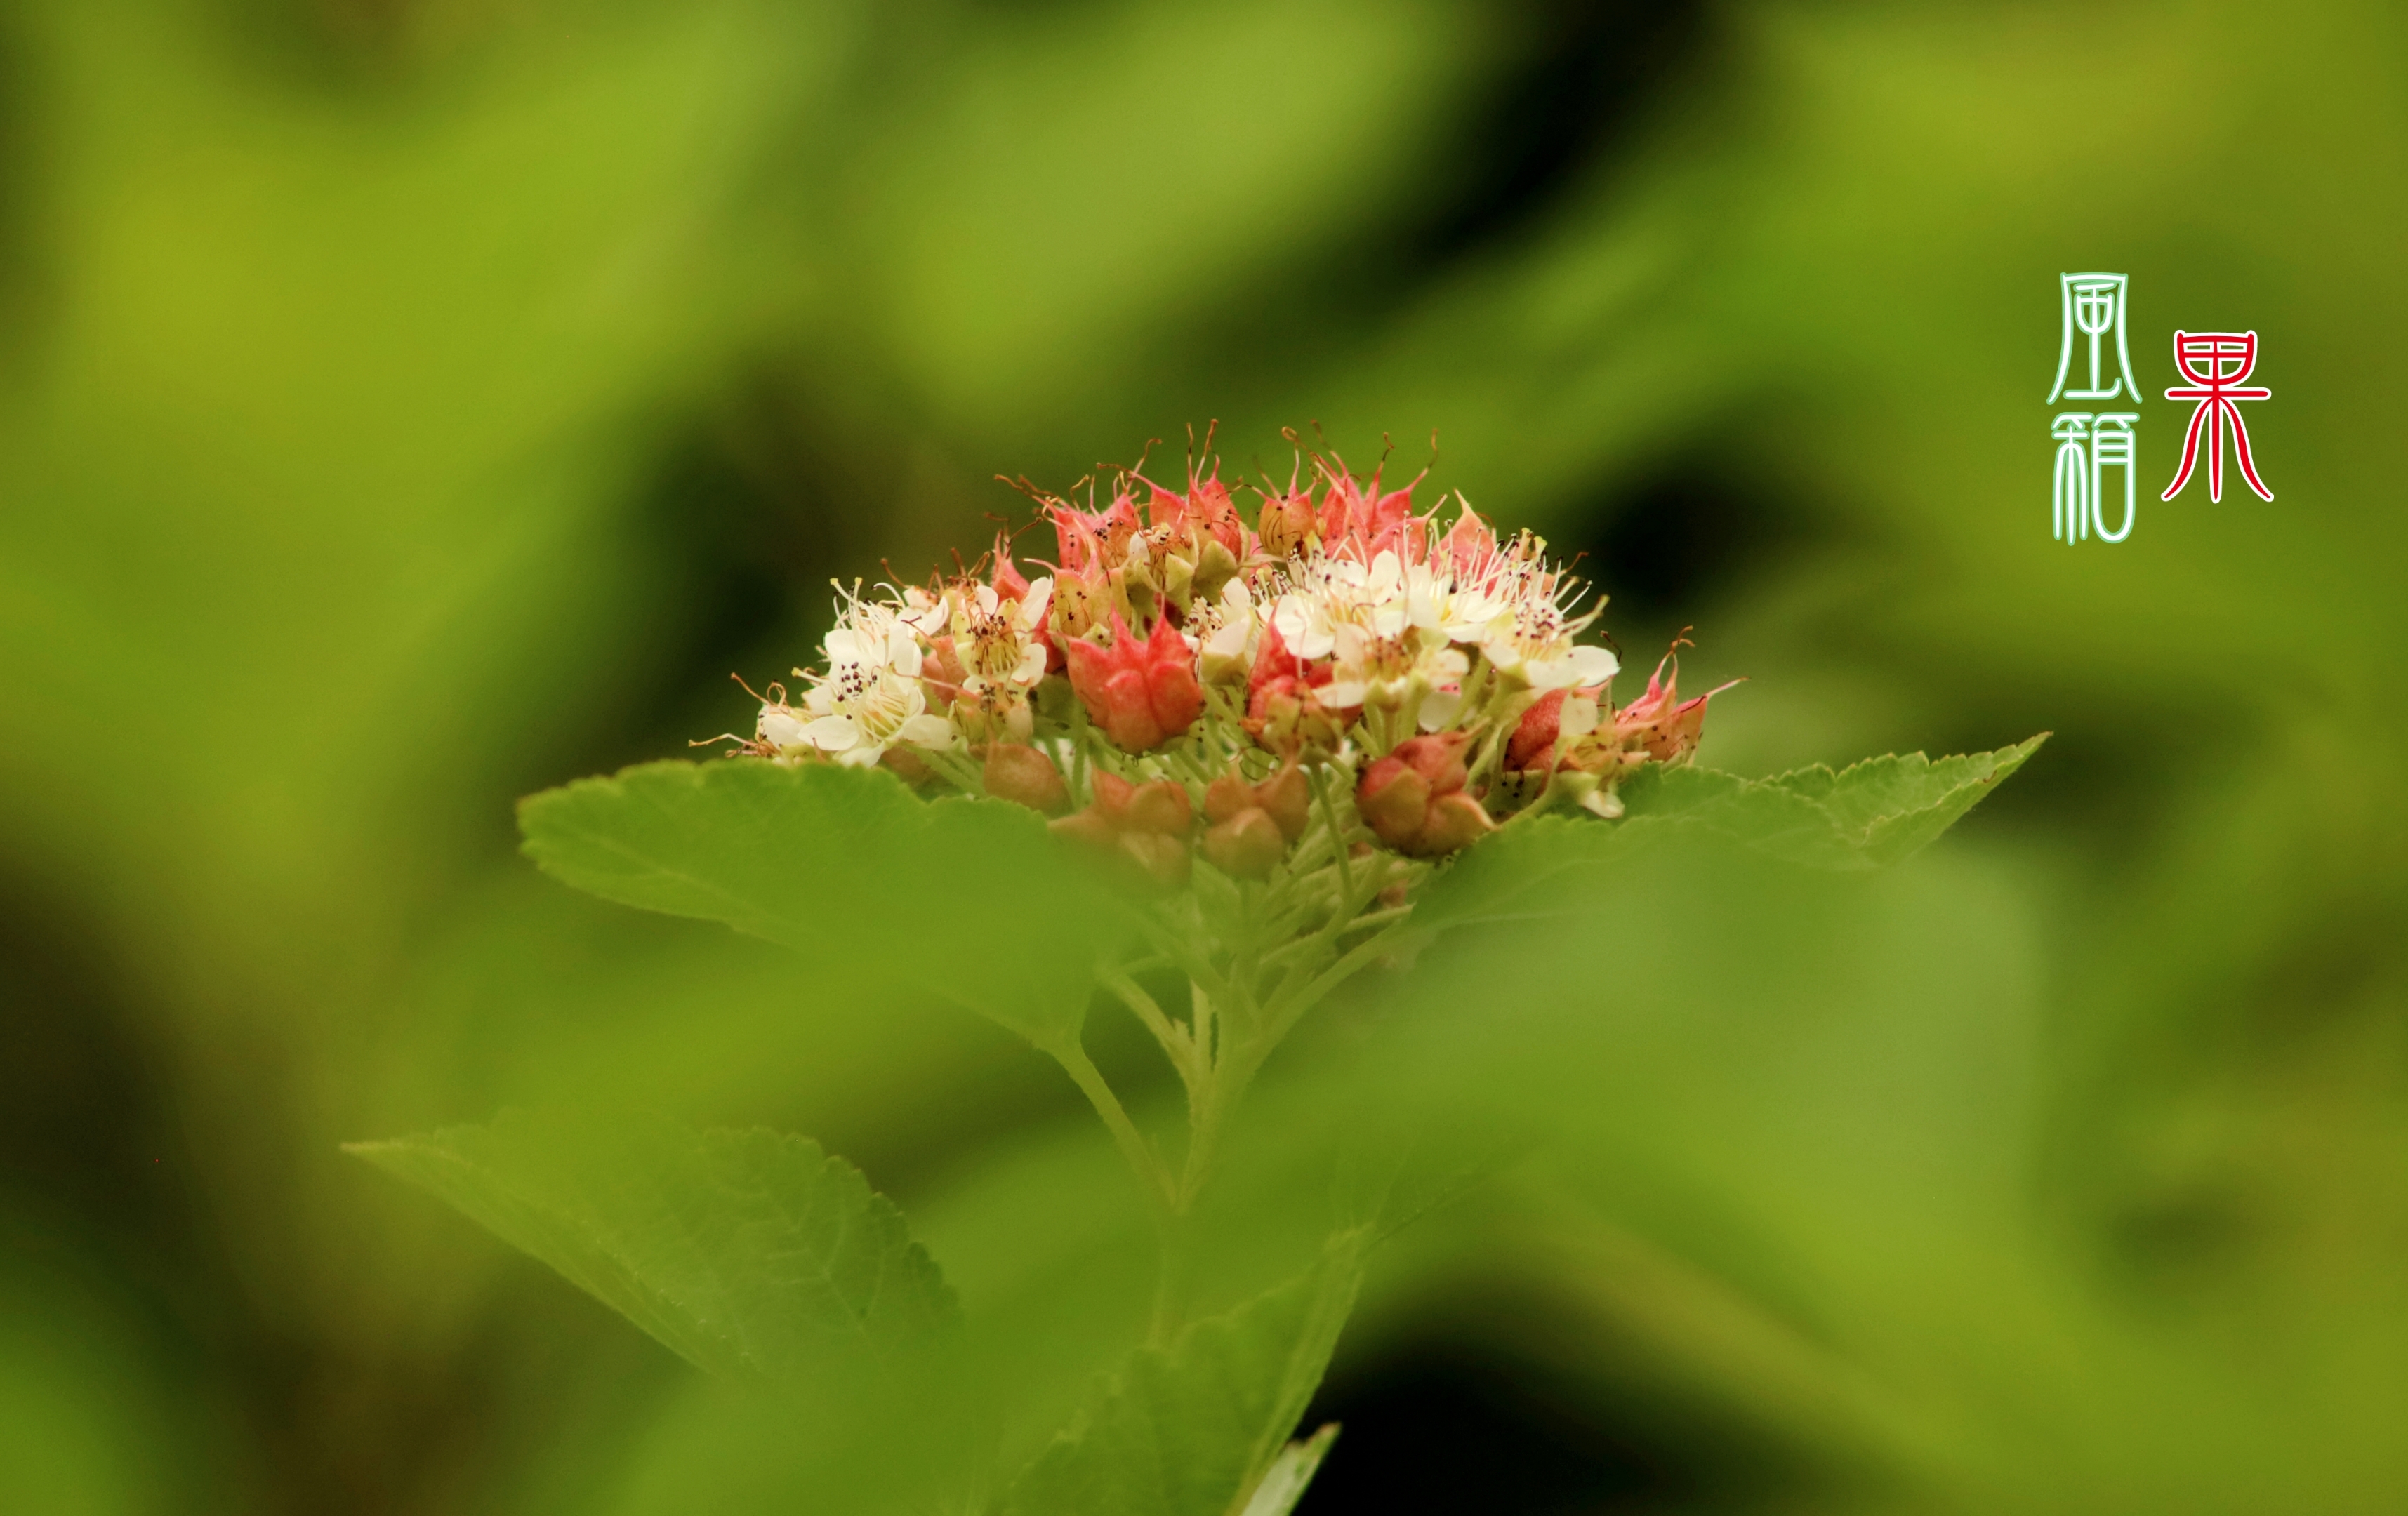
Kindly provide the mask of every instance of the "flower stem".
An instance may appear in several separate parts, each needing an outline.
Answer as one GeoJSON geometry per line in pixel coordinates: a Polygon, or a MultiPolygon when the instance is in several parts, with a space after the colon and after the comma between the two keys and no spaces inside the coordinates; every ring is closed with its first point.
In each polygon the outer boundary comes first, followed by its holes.
{"type": "Polygon", "coordinates": [[[1163,1208],[1173,1209],[1178,1197],[1178,1186],[1152,1145],[1137,1128],[1115,1094],[1074,1036],[1048,1049],[1088,1098],[1141,1183],[1163,1208]]]}

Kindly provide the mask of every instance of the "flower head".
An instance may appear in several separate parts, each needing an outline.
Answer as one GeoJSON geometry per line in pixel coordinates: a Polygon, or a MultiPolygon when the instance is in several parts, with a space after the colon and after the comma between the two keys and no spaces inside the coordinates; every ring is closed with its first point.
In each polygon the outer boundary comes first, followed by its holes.
{"type": "Polygon", "coordinates": [[[1444,857],[1542,800],[1615,814],[1614,785],[1636,765],[1684,761],[1698,745],[1707,697],[1681,700],[1669,657],[1630,706],[1612,705],[1617,656],[1590,635],[1600,608],[1530,532],[1501,536],[1459,497],[1417,508],[1417,479],[1394,491],[1316,454],[1313,479],[1265,487],[1251,523],[1208,458],[1175,488],[1125,472],[1101,504],[1039,497],[1056,549],[1050,573],[1031,577],[998,539],[989,566],[898,592],[845,592],[819,669],[792,701],[775,685],[739,750],[791,762],[885,763],[912,778],[1061,813],[1060,829],[1098,834],[1164,883],[1176,882],[1197,847],[1235,880],[1272,880],[1310,826],[1354,827],[1312,796],[1337,796],[1385,847],[1415,858],[1444,857]],[[1164,809],[1172,793],[1208,816],[1200,833],[1164,809]]]}

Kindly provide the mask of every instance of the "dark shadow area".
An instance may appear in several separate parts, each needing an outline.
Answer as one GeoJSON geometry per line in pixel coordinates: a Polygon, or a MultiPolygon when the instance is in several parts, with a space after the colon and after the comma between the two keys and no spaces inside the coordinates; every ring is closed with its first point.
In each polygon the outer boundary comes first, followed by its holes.
{"type": "Polygon", "coordinates": [[[1762,1463],[1692,1440],[1697,1423],[1670,1417],[1612,1416],[1592,1384],[1565,1384],[1555,1373],[1480,1343],[1451,1337],[1412,1341],[1326,1383],[1301,1424],[1309,1429],[1336,1420],[1344,1429],[1298,1509],[1299,1516],[1567,1516],[1581,1513],[1693,1509],[1762,1485],[1762,1463]]]}
{"type": "Polygon", "coordinates": [[[1454,138],[1459,148],[1451,162],[1440,164],[1424,215],[1395,244],[1409,269],[1450,264],[1527,231],[1601,160],[1612,154],[1666,88],[1690,67],[1709,38],[1708,7],[1694,0],[1518,0],[1496,7],[1496,23],[1516,35],[1515,62],[1467,114],[1454,138]]]}

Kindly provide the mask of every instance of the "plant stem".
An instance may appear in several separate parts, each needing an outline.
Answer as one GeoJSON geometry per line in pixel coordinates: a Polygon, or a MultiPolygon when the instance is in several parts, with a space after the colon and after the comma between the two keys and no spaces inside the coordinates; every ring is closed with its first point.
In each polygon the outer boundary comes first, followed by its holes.
{"type": "Polygon", "coordinates": [[[1128,1116],[1118,1098],[1074,1036],[1049,1049],[1092,1104],[1141,1183],[1166,1209],[1173,1207],[1178,1192],[1167,1166],[1128,1116]]]}

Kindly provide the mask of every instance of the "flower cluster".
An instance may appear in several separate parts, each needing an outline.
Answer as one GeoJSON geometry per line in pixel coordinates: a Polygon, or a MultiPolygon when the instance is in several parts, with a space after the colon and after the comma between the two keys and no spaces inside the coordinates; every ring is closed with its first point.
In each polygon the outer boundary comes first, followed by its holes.
{"type": "Polygon", "coordinates": [[[1004,538],[972,569],[914,588],[844,589],[819,669],[803,671],[797,698],[772,685],[743,751],[777,760],[888,765],[916,783],[998,795],[1056,814],[1055,827],[1123,852],[1165,884],[1183,882],[1196,853],[1231,878],[1267,879],[1322,813],[1357,852],[1376,846],[1414,860],[1444,857],[1520,814],[1564,804],[1618,816],[1617,785],[1641,765],[1683,761],[1698,745],[1707,697],[1680,698],[1669,657],[1628,706],[1611,702],[1618,658],[1588,635],[1598,612],[1530,533],[1502,536],[1459,499],[1417,511],[1411,485],[1392,491],[1318,456],[1311,485],[1266,488],[1250,522],[1216,472],[1191,465],[1183,491],[1128,475],[1105,507],[1045,496],[1039,506],[1055,540],[1051,573],[1029,577],[1004,538]]]}

